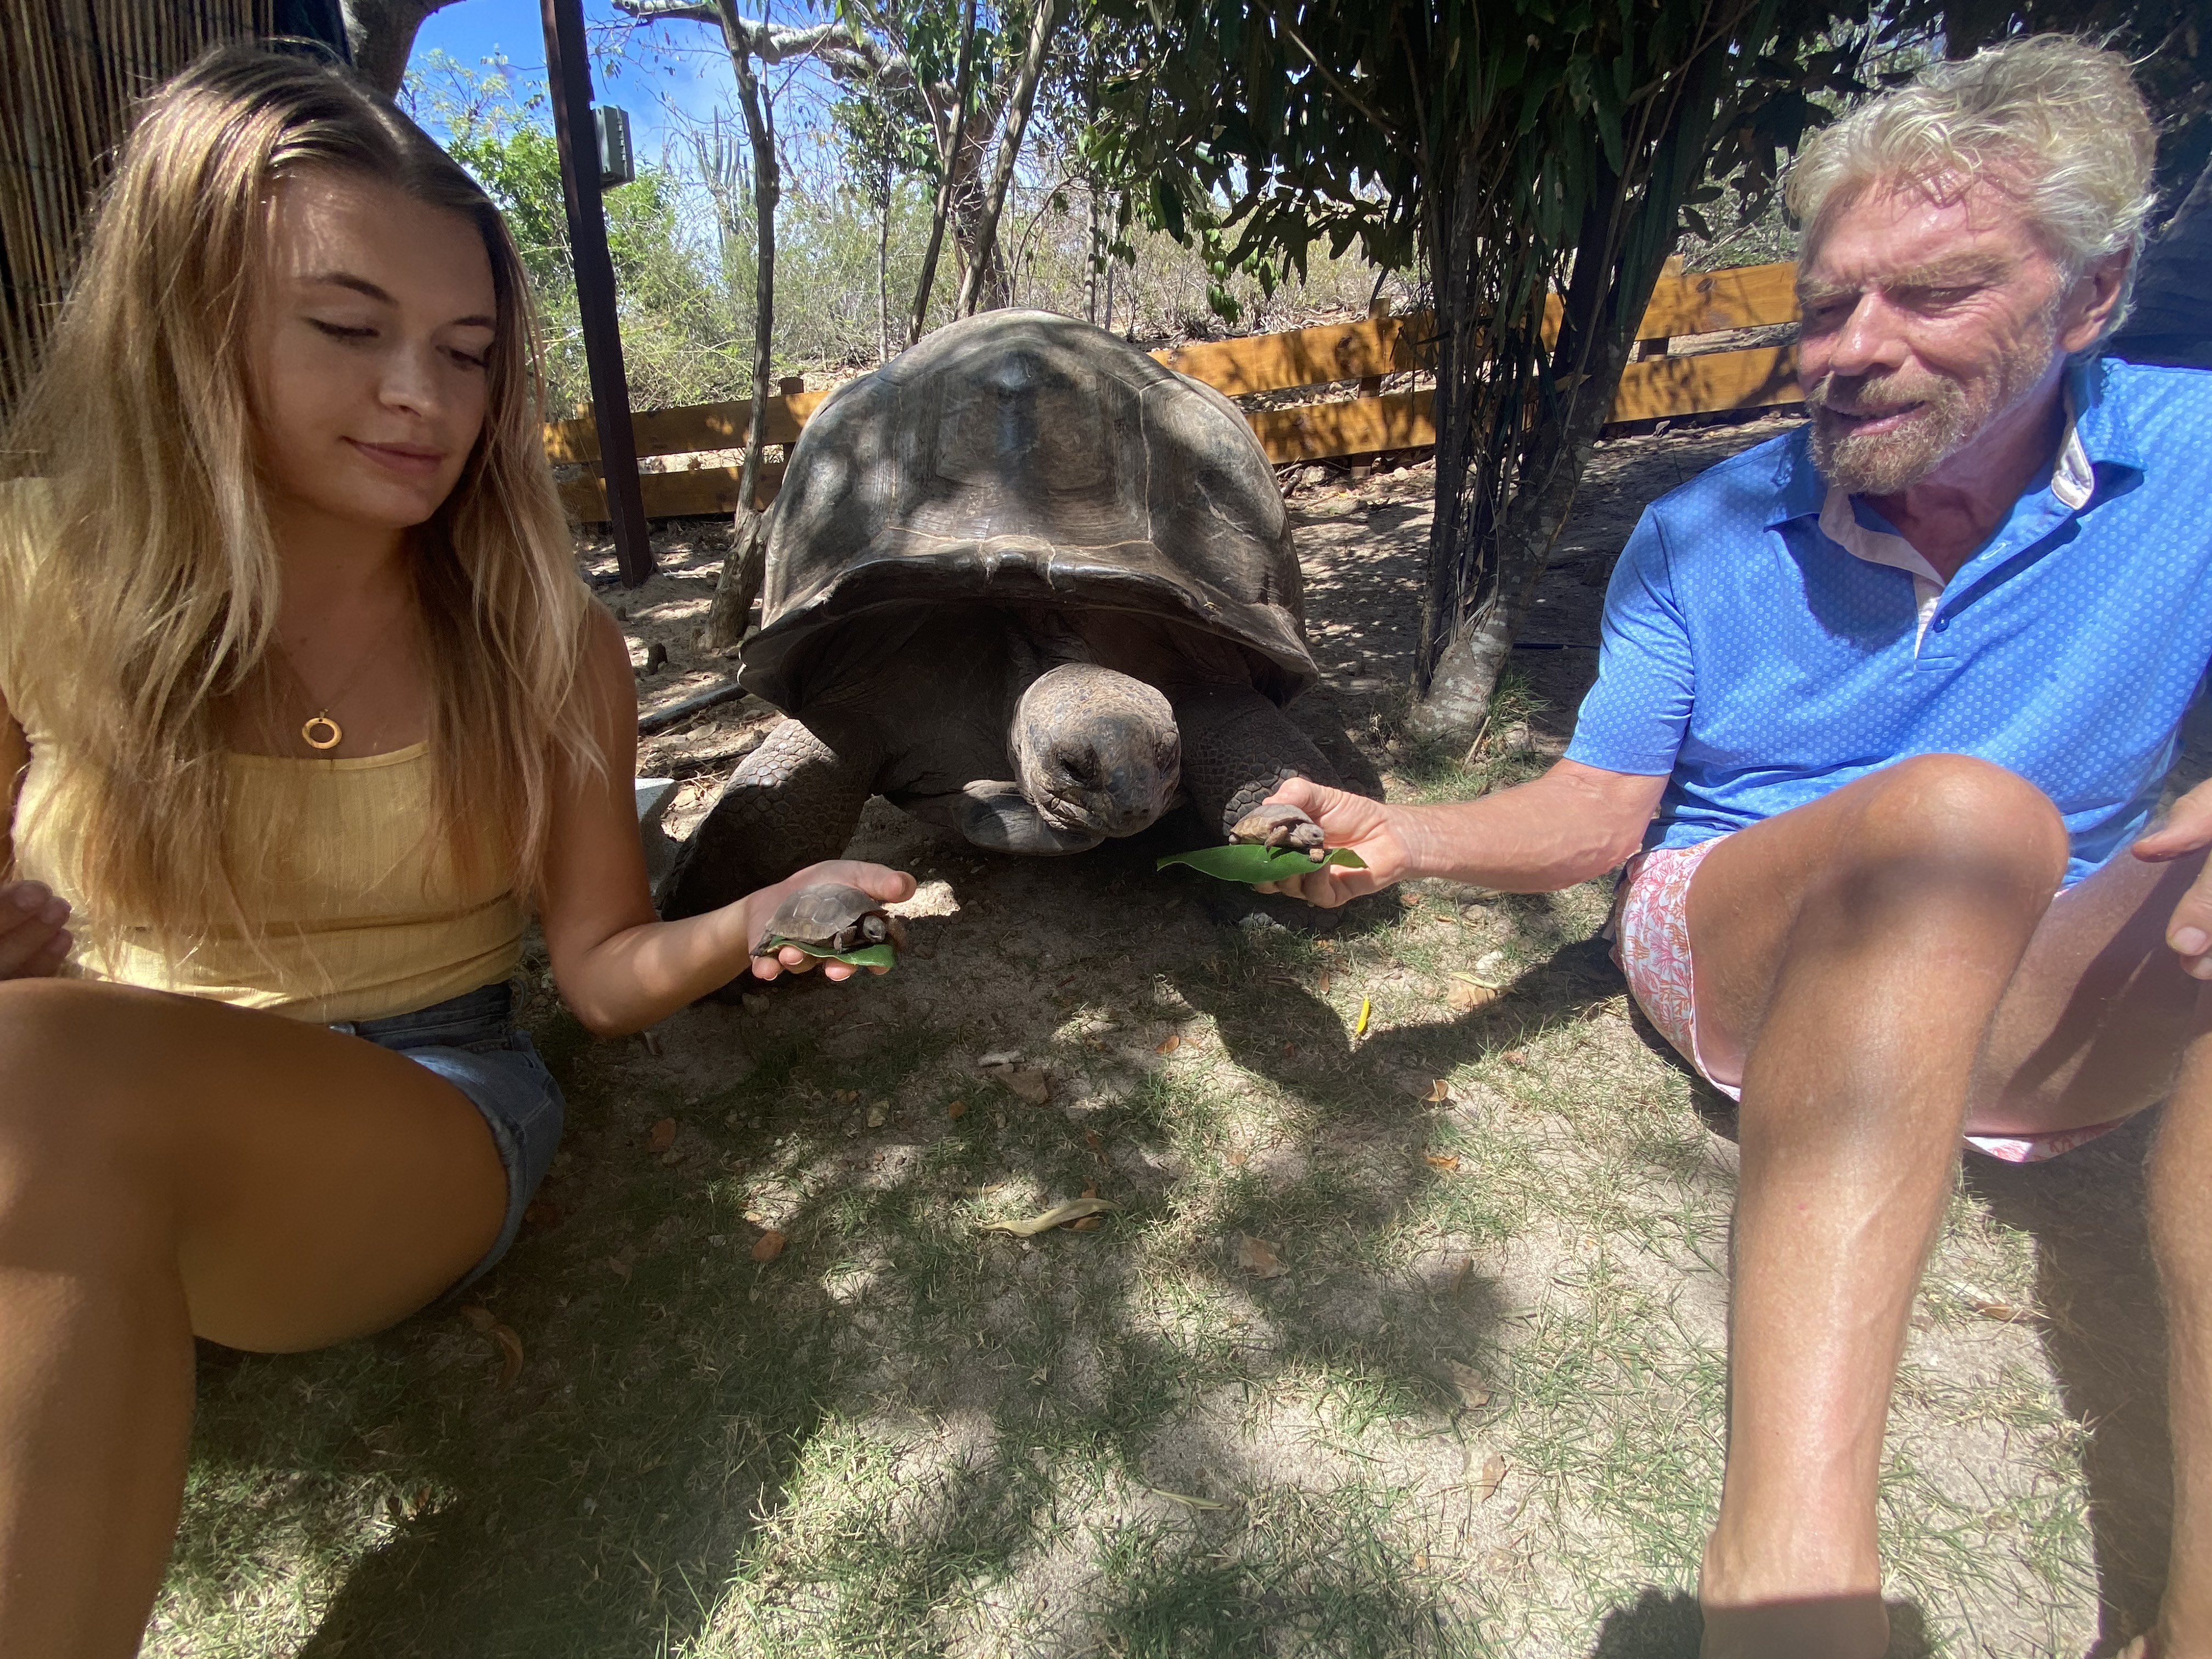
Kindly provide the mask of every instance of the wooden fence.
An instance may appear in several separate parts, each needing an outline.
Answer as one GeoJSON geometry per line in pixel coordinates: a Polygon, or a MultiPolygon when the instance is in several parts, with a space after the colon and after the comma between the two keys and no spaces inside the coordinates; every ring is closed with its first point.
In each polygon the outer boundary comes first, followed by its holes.
{"type": "MultiPolygon", "coordinates": [[[[1248,417],[1270,460],[1277,465],[1433,446],[1432,394],[1427,389],[1382,393],[1383,376],[1419,369],[1428,362],[1431,318],[1419,313],[1188,345],[1153,354],[1159,361],[1232,397],[1360,382],[1356,398],[1248,410],[1248,417]]],[[[1609,418],[1618,422],[1798,402],[1793,347],[1774,346],[1683,354],[1669,351],[1676,339],[1796,321],[1793,264],[1784,263],[1662,278],[1639,325],[1640,356],[1626,370],[1609,418]]],[[[634,420],[640,456],[669,456],[742,447],[749,427],[751,404],[742,400],[640,413],[634,420]]],[[[641,481],[649,517],[717,514],[735,509],[739,468],[727,465],[645,474],[641,481]]],[[[599,453],[592,422],[587,415],[546,427],[547,452],[555,461],[594,464],[599,453]]],[[[788,444],[828,393],[801,392],[773,398],[769,403],[766,442],[788,444]]],[[[568,506],[587,523],[608,518],[599,478],[586,475],[563,489],[568,506]]],[[[763,507],[780,486],[782,465],[763,463],[760,501],[763,507]]],[[[1550,305],[1553,327],[1559,312],[1556,295],[1550,305]]]]}

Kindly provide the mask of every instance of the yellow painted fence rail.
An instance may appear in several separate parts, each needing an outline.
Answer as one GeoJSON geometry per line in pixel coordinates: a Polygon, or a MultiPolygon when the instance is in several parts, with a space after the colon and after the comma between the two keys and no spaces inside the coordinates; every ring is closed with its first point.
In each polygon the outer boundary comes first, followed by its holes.
{"type": "MultiPolygon", "coordinates": [[[[1359,380],[1364,396],[1247,411],[1269,459],[1277,465],[1431,446],[1436,441],[1430,391],[1381,392],[1382,377],[1420,368],[1427,362],[1431,319],[1419,313],[1181,346],[1153,354],[1164,363],[1234,397],[1359,380]]],[[[1638,328],[1644,353],[1625,370],[1610,418],[1621,422],[1775,406],[1798,401],[1794,347],[1770,346],[1666,356],[1673,339],[1796,321],[1792,264],[1784,263],[1662,278],[1638,328]]],[[[634,418],[640,456],[684,455],[742,447],[751,416],[749,399],[642,412],[634,418]]],[[[739,468],[726,465],[644,474],[641,483],[648,517],[710,514],[735,509],[739,468]]],[[[556,462],[594,465],[599,456],[592,420],[585,415],[545,427],[546,452],[556,462]]],[[[796,391],[769,399],[765,441],[788,445],[829,393],[796,391]]],[[[563,487],[566,503],[586,523],[606,520],[604,490],[596,477],[586,476],[563,487]]],[[[782,465],[763,464],[760,495],[764,506],[781,484],[782,465]]]]}

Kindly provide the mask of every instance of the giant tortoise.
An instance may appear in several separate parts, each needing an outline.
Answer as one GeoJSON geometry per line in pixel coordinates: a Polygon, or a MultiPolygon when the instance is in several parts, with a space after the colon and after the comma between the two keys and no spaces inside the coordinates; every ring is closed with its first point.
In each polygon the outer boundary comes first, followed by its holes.
{"type": "Polygon", "coordinates": [[[1289,775],[1334,782],[1333,769],[1281,709],[1318,677],[1304,636],[1301,580],[1285,507],[1267,459],[1234,404],[1103,330],[1055,314],[998,310],[946,326],[825,403],[795,445],[766,547],[763,628],[744,648],[742,684],[788,714],[726,781],[672,872],[662,907],[669,916],[701,913],[843,850],[872,793],[983,848],[1019,854],[1073,854],[1145,829],[1183,796],[1224,835],[1289,775]]]}

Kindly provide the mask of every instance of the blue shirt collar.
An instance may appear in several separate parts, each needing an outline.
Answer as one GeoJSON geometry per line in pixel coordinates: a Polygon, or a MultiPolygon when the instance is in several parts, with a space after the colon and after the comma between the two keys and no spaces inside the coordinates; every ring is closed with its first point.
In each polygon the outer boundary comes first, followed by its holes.
{"type": "MultiPolygon", "coordinates": [[[[2062,385],[2070,419],[2051,488],[2063,503],[2077,510],[2093,498],[2095,489],[2118,473],[2141,474],[2144,466],[2124,413],[2107,395],[2104,358],[2069,365],[2062,385]]],[[[1774,478],[1775,502],[1766,521],[1771,528],[1797,518],[1818,517],[1826,500],[1827,486],[1813,461],[1808,426],[1792,434],[1782,447],[1774,478]]]]}

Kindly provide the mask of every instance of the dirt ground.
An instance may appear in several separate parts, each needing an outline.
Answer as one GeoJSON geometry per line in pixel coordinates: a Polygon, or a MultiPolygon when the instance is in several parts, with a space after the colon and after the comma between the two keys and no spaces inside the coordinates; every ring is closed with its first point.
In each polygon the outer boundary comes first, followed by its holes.
{"type": "MultiPolygon", "coordinates": [[[[877,801],[852,850],[915,873],[912,949],[893,974],[860,985],[779,985],[675,1015],[644,1039],[593,1044],[533,978],[529,1022],[570,1097],[569,1137],[522,1241],[470,1301],[327,1356],[206,1356],[186,1523],[149,1650],[161,1655],[1511,1655],[1599,1659],[1695,1653],[1695,1562],[1717,1499],[1722,1448],[1726,1231],[1735,1156],[1725,1103],[1692,1080],[1641,1021],[1596,941],[1605,884],[1523,898],[1431,883],[1324,915],[1152,864],[1200,834],[1185,821],[1066,861],[1000,860],[944,841],[877,801]],[[1021,1237],[982,1230],[1090,1193],[1115,1206],[1096,1227],[1021,1237]]],[[[1882,1521],[1898,1654],[2105,1656],[2151,1615],[2166,1548],[2161,1326],[2142,1223],[2142,1122],[2046,1167],[1969,1164],[1920,1301],[1889,1438],[1882,1521]]],[[[1432,480],[1426,467],[1304,486],[1291,497],[1322,684],[1295,712],[1341,767],[1408,799],[1465,795],[1527,775],[1560,749],[1590,676],[1605,575],[1644,503],[1719,458],[1787,428],[1782,418],[1610,442],[1593,464],[1485,751],[1468,762],[1404,741],[1400,731],[1432,480]]],[[[647,715],[728,677],[696,643],[727,532],[682,524],[655,535],[661,574],[604,596],[625,623],[647,715]]],[[[668,825],[679,836],[773,713],[730,703],[644,744],[639,772],[682,780],[668,825]]]]}

